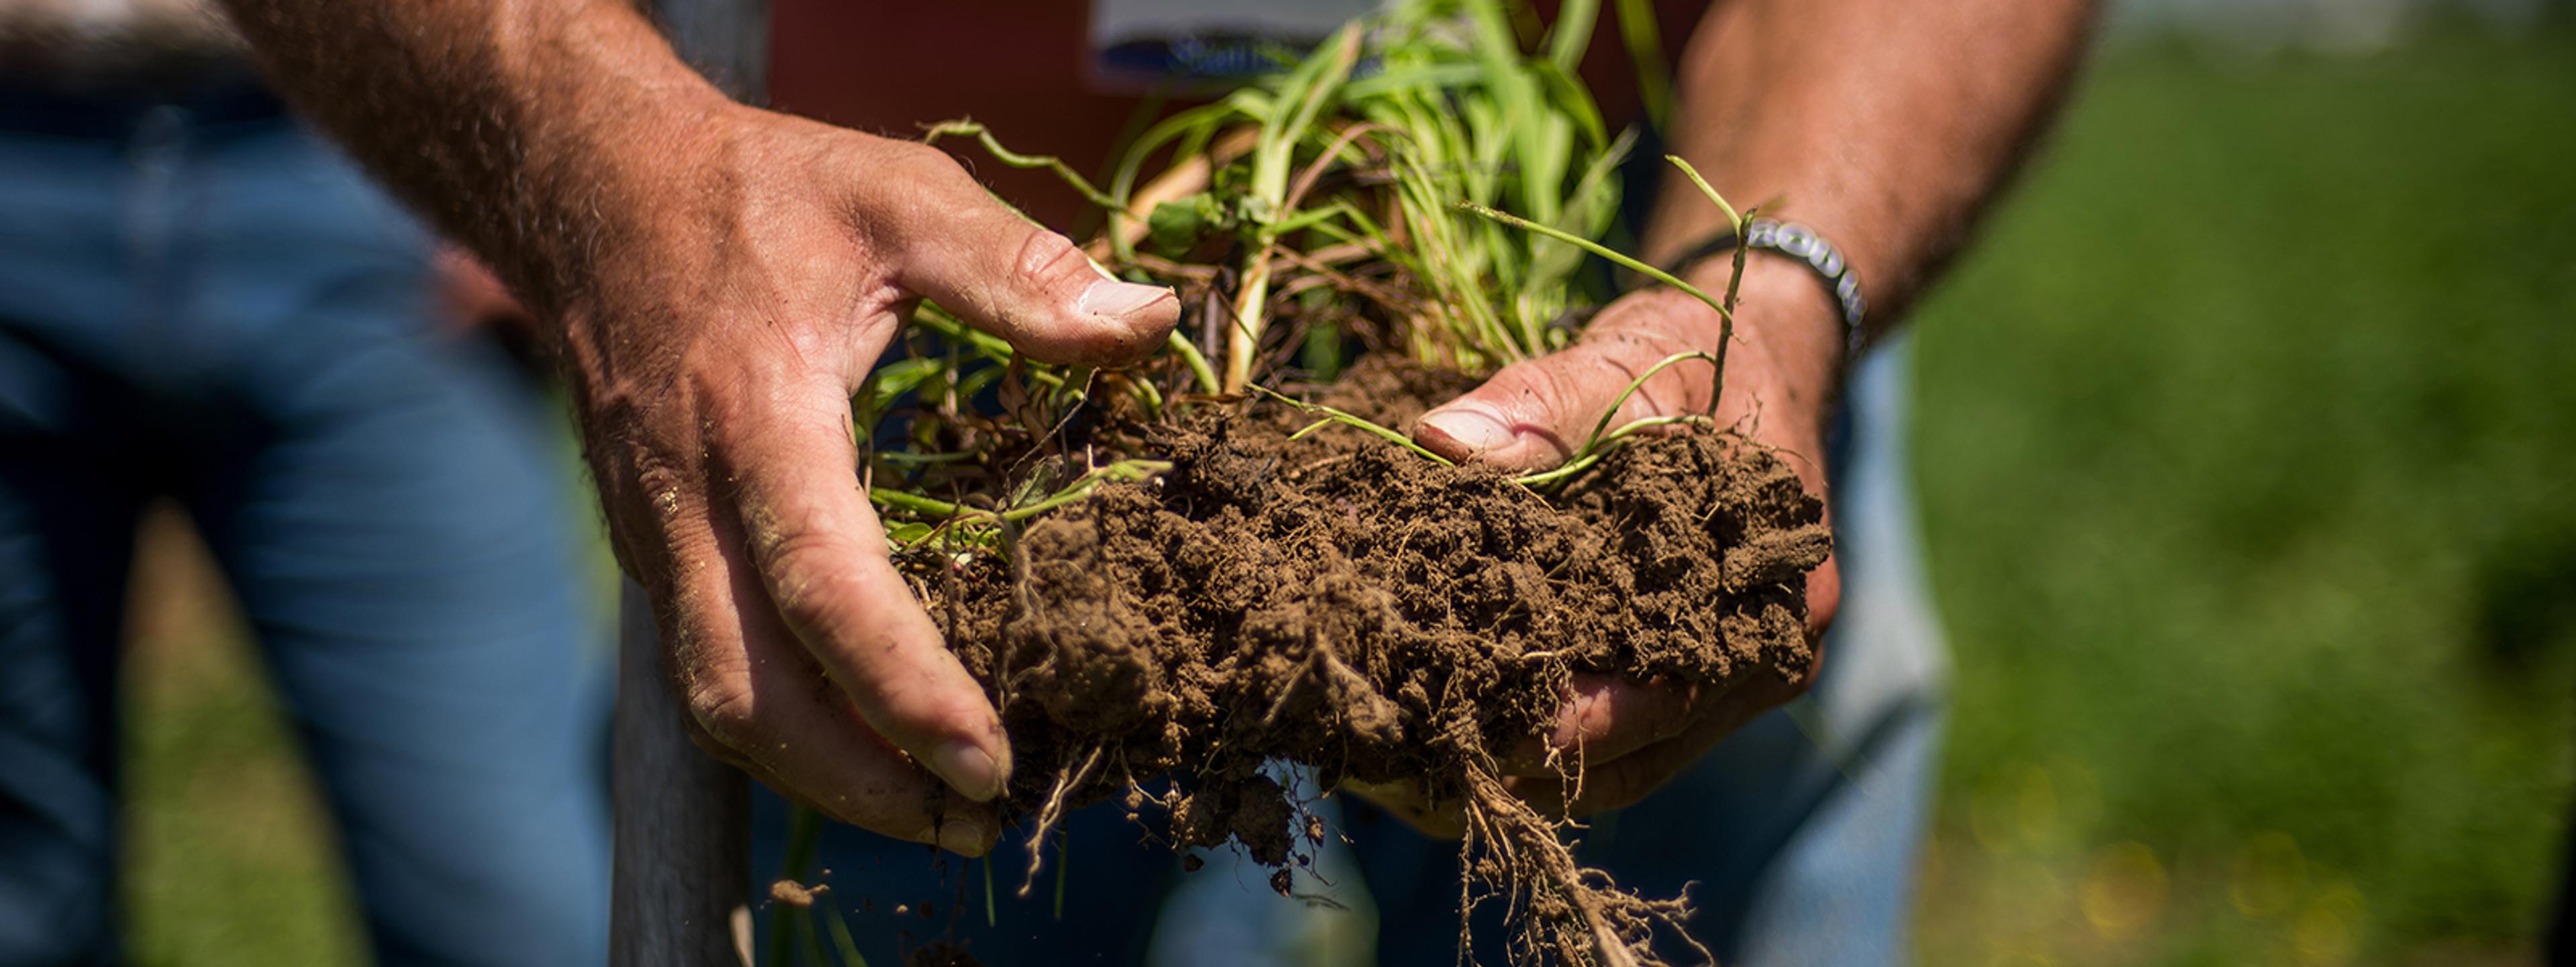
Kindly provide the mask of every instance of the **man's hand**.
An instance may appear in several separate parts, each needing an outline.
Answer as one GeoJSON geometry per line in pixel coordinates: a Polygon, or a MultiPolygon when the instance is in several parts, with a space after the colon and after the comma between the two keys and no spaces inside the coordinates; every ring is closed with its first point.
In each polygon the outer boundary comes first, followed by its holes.
{"type": "Polygon", "coordinates": [[[1109,280],[1067,240],[1018,217],[941,151],[739,106],[685,66],[629,0],[222,0],[270,76],[382,177],[509,282],[562,351],[618,557],[650,594],[678,683],[705,745],[790,796],[867,829],[976,854],[998,831],[987,801],[1006,788],[1011,756],[996,715],[890,563],[884,534],[861,487],[849,401],[917,299],[929,298],[1036,360],[1111,365],[1135,361],[1159,346],[1179,314],[1171,291],[1109,280]]]}
{"type": "MultiPolygon", "coordinates": [[[[1734,199],[1784,199],[1801,221],[1821,228],[1865,281],[1873,333],[1885,333],[1951,252],[2051,114],[2098,6],[2091,0],[1970,0],[1933,4],[1893,0],[1741,0],[1709,7],[1677,64],[1670,148],[1734,199]]],[[[1635,374],[1677,351],[1715,349],[1716,313],[1682,295],[1651,290],[1614,303],[1575,347],[1506,369],[1478,391],[1424,417],[1414,434],[1430,450],[1516,467],[1543,467],[1563,460],[1635,374]]],[[[1637,681],[1579,681],[1556,736],[1507,762],[1522,796],[1579,813],[1627,804],[1651,791],[1749,718],[1800,693],[1814,674],[1795,682],[1744,682],[1725,694],[1692,694],[1637,681]],[[1573,802],[1549,770],[1531,770],[1551,744],[1560,754],[1579,747],[1585,779],[1573,802]]],[[[1821,426],[1841,358],[1841,335],[1832,301],[1802,265],[1757,252],[1750,259],[1718,417],[1781,449],[1814,493],[1823,494],[1821,426]]],[[[1727,224],[1678,171],[1670,171],[1660,192],[1667,199],[1643,227],[1639,254],[1659,265],[1727,224]]],[[[1619,419],[1693,411],[1705,403],[1706,370],[1677,364],[1662,373],[1626,405],[1619,419]]],[[[1839,575],[1830,559],[1809,580],[1809,636],[1817,641],[1839,604],[1839,575]]],[[[1726,260],[1709,260],[1687,281],[1714,293],[1726,282],[1726,260]]],[[[1443,826],[1442,815],[1401,800],[1383,800],[1427,829],[1443,826]]]]}
{"type": "MultiPolygon", "coordinates": [[[[1527,471],[1555,466],[1571,455],[1629,383],[1667,356],[1717,347],[1719,316],[1708,306],[1676,290],[1657,288],[1625,296],[1601,312],[1577,343],[1556,354],[1507,367],[1477,390],[1425,414],[1412,431],[1417,442],[1445,456],[1527,471]]],[[[1503,753],[1508,785],[1542,809],[1582,814],[1627,806],[1661,785],[1746,721],[1802,693],[1816,673],[1813,664],[1794,680],[1756,674],[1721,691],[1596,675],[1578,675],[1554,733],[1503,753]],[[1559,775],[1580,768],[1580,790],[1569,789],[1559,775]]],[[[1801,265],[1758,254],[1749,262],[1717,420],[1779,450],[1813,493],[1823,496],[1822,427],[1840,363],[1840,327],[1829,297],[1801,265]]],[[[1626,401],[1612,426],[1643,417],[1700,412],[1706,407],[1710,373],[1704,364],[1668,366],[1626,401]]],[[[1362,792],[1429,832],[1454,832],[1454,810],[1432,806],[1399,790],[1371,788],[1362,792]]],[[[1835,562],[1829,559],[1808,580],[1808,639],[1815,645],[1835,614],[1840,588],[1835,562]]],[[[1689,281],[1712,293],[1722,291],[1730,261],[1717,258],[1689,281]]]]}
{"type": "Polygon", "coordinates": [[[1004,790],[1012,758],[996,714],[889,561],[884,533],[860,484],[850,400],[917,300],[928,297],[1037,360],[1118,366],[1157,349],[1179,313],[1171,291],[1110,280],[1065,238],[1029,222],[989,196],[954,160],[936,150],[719,102],[684,129],[643,133],[629,165],[603,172],[589,270],[567,283],[563,327],[589,453],[620,559],[649,591],[702,746],[831,816],[884,834],[980,854],[999,830],[986,801],[1004,790]]]}

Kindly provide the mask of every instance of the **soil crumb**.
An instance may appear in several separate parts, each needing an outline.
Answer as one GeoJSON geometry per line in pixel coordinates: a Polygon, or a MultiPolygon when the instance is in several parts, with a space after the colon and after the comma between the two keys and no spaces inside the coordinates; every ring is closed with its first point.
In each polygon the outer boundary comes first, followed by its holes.
{"type": "Polygon", "coordinates": [[[791,879],[780,879],[769,885],[768,896],[775,902],[799,909],[810,908],[817,898],[829,890],[828,885],[819,884],[809,887],[791,879]]]}

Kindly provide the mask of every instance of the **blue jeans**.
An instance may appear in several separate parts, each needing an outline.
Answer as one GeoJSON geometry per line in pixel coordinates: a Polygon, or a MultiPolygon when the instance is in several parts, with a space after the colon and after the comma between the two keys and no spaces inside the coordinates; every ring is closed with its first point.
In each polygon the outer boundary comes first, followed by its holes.
{"type": "MultiPolygon", "coordinates": [[[[1913,883],[1935,775],[1945,660],[1924,582],[1902,443],[1906,352],[1893,344],[1858,366],[1833,444],[1838,550],[1846,591],[1818,683],[1809,695],[1727,737],[1704,760],[1638,805],[1591,819],[1577,854],[1646,896],[1673,897],[1689,885],[1700,910],[1689,928],[1724,964],[1760,967],[1882,967],[1909,962],[1913,883]]],[[[901,963],[898,952],[937,939],[960,941],[986,964],[1216,965],[1353,964],[1370,956],[1383,967],[1454,963],[1459,938],[1457,843],[1428,839],[1370,807],[1333,798],[1319,803],[1323,815],[1354,842],[1346,850],[1332,837],[1315,870],[1298,872],[1299,903],[1273,894],[1266,869],[1225,851],[1204,852],[1206,868],[1184,874],[1170,849],[1109,802],[1068,818],[1065,857],[1054,855],[1026,898],[1016,897],[1028,861],[1009,835],[990,869],[839,826],[824,832],[821,866],[870,963],[901,963]],[[1053,869],[1068,869],[1059,891],[1053,869]]],[[[778,869],[782,806],[765,793],[755,800],[753,866],[762,882],[778,869]]],[[[1482,905],[1475,926],[1478,963],[1504,963],[1499,904],[1482,905]]],[[[1673,963],[1698,963],[1693,952],[1664,937],[1659,950],[1673,963]]]]}
{"type": "Polygon", "coordinates": [[[580,562],[552,407],[524,372],[488,340],[435,331],[426,272],[430,241],[410,218],[264,96],[248,89],[183,100],[77,98],[0,88],[0,965],[118,962],[115,665],[137,510],[150,498],[171,497],[192,515],[246,609],[294,727],[322,780],[381,964],[579,964],[604,960],[607,892],[603,640],[580,562]]]}

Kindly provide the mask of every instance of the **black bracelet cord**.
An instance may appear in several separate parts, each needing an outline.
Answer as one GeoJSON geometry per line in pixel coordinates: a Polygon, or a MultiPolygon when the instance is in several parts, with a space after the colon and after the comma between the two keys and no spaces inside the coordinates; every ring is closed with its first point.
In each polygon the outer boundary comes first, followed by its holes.
{"type": "Polygon", "coordinates": [[[1866,304],[1857,272],[1832,244],[1815,230],[1802,224],[1756,217],[1741,242],[1733,232],[1723,232],[1695,246],[1671,262],[1667,272],[1677,277],[1706,259],[1733,251],[1740,245],[1745,249],[1776,252],[1802,261],[1825,282],[1836,299],[1845,333],[1848,356],[1857,358],[1862,348],[1866,304]]]}

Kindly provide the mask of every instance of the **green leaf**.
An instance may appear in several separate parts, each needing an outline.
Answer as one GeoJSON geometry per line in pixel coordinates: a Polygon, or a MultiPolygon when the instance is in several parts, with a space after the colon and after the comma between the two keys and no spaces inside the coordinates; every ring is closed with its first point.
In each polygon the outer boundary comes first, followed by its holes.
{"type": "Polygon", "coordinates": [[[1177,255],[1188,251],[1224,221],[1221,210],[1215,200],[1205,192],[1157,205],[1148,220],[1151,240],[1156,250],[1168,255],[1177,255]]]}

